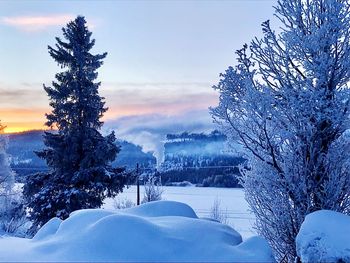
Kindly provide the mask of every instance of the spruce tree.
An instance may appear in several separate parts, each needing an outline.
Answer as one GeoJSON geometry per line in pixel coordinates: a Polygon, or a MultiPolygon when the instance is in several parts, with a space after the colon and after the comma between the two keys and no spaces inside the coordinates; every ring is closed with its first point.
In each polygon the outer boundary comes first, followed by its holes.
{"type": "Polygon", "coordinates": [[[47,148],[37,153],[39,157],[45,160],[49,168],[49,172],[33,174],[28,179],[23,191],[30,210],[30,216],[34,223],[33,232],[54,216],[65,220],[73,210],[100,207],[106,197],[112,197],[121,192],[125,184],[126,179],[121,168],[112,168],[110,164],[116,157],[120,149],[115,144],[114,132],[104,138],[99,131],[103,123],[100,119],[106,111],[104,98],[99,95],[98,90],[101,82],[96,82],[97,74],[96,70],[103,64],[102,60],[106,57],[107,53],[94,55],[89,52],[95,44],[95,40],[91,38],[92,33],[87,29],[85,17],[79,16],[75,20],[68,23],[66,27],[62,29],[65,41],[57,37],[55,47],[48,46],[49,54],[58,64],[64,70],[56,75],[51,87],[43,86],[50,99],[50,105],[53,109],[51,113],[46,115],[47,119],[46,125],[51,128],[56,128],[58,132],[45,132],[44,141],[47,148]]]}

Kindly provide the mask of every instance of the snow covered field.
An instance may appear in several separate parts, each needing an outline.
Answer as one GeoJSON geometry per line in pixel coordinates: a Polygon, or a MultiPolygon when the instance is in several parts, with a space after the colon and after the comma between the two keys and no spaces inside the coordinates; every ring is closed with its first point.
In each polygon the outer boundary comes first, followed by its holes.
{"type": "MultiPolygon", "coordinates": [[[[244,193],[243,189],[221,188],[188,187],[182,187],[168,186],[162,188],[164,189],[163,196],[163,200],[176,201],[185,203],[191,206],[199,217],[208,217],[212,206],[216,198],[220,201],[220,205],[223,212],[227,212],[229,224],[242,235],[243,239],[246,239],[256,234],[253,228],[254,216],[248,209],[248,205],[244,198],[244,193]]],[[[135,203],[136,203],[136,186],[131,186],[118,196],[117,199],[122,200],[128,199],[135,203]]],[[[114,201],[110,199],[105,201],[104,209],[114,209],[114,201]]],[[[144,188],[140,185],[141,195],[141,200],[142,200],[144,188]]]]}

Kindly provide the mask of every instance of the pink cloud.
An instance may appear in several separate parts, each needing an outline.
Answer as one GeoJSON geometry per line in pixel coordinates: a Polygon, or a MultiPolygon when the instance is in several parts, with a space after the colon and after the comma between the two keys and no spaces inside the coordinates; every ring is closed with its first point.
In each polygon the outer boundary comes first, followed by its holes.
{"type": "Polygon", "coordinates": [[[59,14],[55,15],[32,16],[1,17],[0,23],[3,24],[10,26],[13,26],[19,29],[32,32],[33,31],[40,31],[52,26],[62,26],[66,25],[69,21],[75,18],[75,16],[71,14],[59,14]]]}

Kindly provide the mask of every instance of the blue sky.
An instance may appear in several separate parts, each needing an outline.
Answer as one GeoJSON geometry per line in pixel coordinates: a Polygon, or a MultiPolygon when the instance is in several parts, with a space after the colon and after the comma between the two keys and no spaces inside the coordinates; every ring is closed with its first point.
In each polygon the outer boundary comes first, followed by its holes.
{"type": "Polygon", "coordinates": [[[106,126],[113,128],[122,117],[123,124],[130,116],[130,120],[152,119],[152,124],[156,115],[160,126],[164,119],[167,124],[172,117],[180,122],[190,121],[192,125],[198,119],[199,127],[203,128],[203,122],[210,124],[210,117],[207,113],[208,106],[215,106],[218,97],[211,87],[219,81],[219,73],[235,63],[234,51],[250,41],[254,36],[261,36],[261,22],[273,17],[273,6],[277,1],[250,0],[222,1],[19,1],[2,1],[0,3],[0,94],[0,118],[8,127],[8,131],[40,127],[45,120],[44,113],[50,110],[47,97],[42,88],[42,83],[49,84],[60,69],[47,53],[47,45],[54,45],[56,36],[61,36],[61,28],[77,15],[84,15],[96,40],[95,52],[109,52],[100,70],[99,80],[102,81],[101,93],[105,98],[110,110],[105,116],[106,126]],[[199,112],[203,112],[203,117],[198,118],[199,112]]]}

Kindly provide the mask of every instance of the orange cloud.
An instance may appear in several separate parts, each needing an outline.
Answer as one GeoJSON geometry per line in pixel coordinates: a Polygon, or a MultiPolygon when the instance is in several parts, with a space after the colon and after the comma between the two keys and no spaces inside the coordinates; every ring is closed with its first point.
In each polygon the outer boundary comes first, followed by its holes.
{"type": "Polygon", "coordinates": [[[76,16],[69,14],[58,14],[56,15],[33,16],[26,16],[6,17],[2,17],[0,21],[2,25],[3,24],[15,27],[25,31],[40,31],[52,26],[62,26],[64,25],[71,20],[76,16]]]}
{"type": "MultiPolygon", "coordinates": [[[[110,108],[102,119],[107,122],[123,116],[154,114],[176,115],[190,111],[203,110],[207,110],[209,106],[217,105],[218,101],[218,93],[207,88],[208,85],[199,83],[179,84],[156,84],[149,87],[139,86],[127,86],[122,88],[111,85],[105,89],[101,89],[101,95],[106,98],[106,106],[110,108]]],[[[30,89],[0,88],[0,106],[0,119],[3,124],[7,126],[6,132],[14,132],[35,129],[45,129],[44,123],[46,122],[45,113],[51,112],[46,95],[43,91],[35,89],[30,89]]]]}

